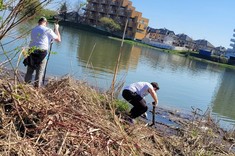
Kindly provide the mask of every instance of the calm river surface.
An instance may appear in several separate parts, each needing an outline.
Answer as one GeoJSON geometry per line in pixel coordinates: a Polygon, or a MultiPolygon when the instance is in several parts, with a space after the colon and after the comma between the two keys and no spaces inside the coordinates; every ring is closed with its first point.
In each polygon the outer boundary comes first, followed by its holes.
{"type": "MultiPolygon", "coordinates": [[[[217,66],[201,62],[188,59],[187,58],[148,48],[144,48],[136,45],[124,44],[122,57],[118,72],[117,82],[125,81],[125,85],[138,81],[155,81],[159,83],[160,89],[158,92],[159,102],[159,106],[164,108],[181,111],[191,111],[192,107],[199,108],[204,112],[209,108],[211,111],[214,118],[218,120],[222,127],[227,128],[232,128],[235,124],[235,82],[235,70],[221,68],[217,66]]],[[[63,26],[60,27],[62,38],[62,43],[53,43],[52,51],[57,53],[51,55],[47,70],[47,75],[60,77],[68,74],[76,78],[87,82],[91,85],[107,90],[111,85],[112,80],[121,42],[96,34],[63,26]]],[[[148,103],[152,102],[150,95],[146,99],[148,103]]],[[[21,69],[25,71],[25,67],[21,64],[21,69]]],[[[1,59],[2,61],[3,55],[0,55],[1,59]]]]}

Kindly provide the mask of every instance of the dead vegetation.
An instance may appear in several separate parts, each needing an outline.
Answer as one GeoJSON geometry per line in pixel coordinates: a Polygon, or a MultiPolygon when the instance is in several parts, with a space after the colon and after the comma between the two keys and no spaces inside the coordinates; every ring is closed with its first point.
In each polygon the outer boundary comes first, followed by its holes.
{"type": "Polygon", "coordinates": [[[174,120],[181,124],[182,128],[173,128],[157,124],[157,127],[162,127],[162,129],[155,129],[151,127],[145,127],[145,124],[140,121],[135,125],[129,125],[122,119],[123,113],[116,113],[112,103],[108,95],[100,93],[90,87],[85,83],[66,78],[56,81],[52,81],[44,88],[36,89],[29,85],[19,84],[14,84],[5,77],[0,79],[0,103],[1,107],[0,112],[1,119],[0,132],[0,155],[80,155],[85,156],[102,155],[118,155],[122,156],[131,155],[146,155],[144,156],[164,155],[234,155],[234,133],[221,132],[216,128],[208,124],[214,123],[203,122],[195,119],[194,122],[183,120],[174,120]],[[170,135],[165,133],[167,130],[176,131],[170,135]],[[208,129],[201,129],[204,124],[208,129]]]}

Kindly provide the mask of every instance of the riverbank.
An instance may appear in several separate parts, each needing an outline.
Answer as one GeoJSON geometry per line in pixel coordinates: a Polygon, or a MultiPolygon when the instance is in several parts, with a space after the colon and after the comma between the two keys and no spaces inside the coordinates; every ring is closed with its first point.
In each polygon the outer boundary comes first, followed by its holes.
{"type": "MultiPolygon", "coordinates": [[[[235,69],[235,66],[234,65],[230,65],[225,63],[218,62],[218,59],[215,58],[214,61],[207,59],[202,56],[199,55],[199,52],[191,51],[181,51],[175,50],[163,49],[151,46],[137,41],[129,40],[124,40],[124,43],[133,44],[131,45],[136,45],[149,48],[165,52],[172,54],[174,54],[189,58],[190,59],[197,60],[203,62],[209,63],[212,64],[225,68],[235,69]]],[[[108,38],[120,41],[123,41],[120,38],[112,37],[109,36],[108,38]]]]}
{"type": "Polygon", "coordinates": [[[1,155],[124,155],[146,155],[150,156],[159,155],[234,155],[235,132],[227,132],[219,128],[211,119],[209,113],[201,114],[196,109],[192,115],[158,108],[157,111],[157,120],[160,116],[163,119],[157,121],[155,127],[146,126],[146,122],[152,122],[139,119],[135,125],[130,125],[125,119],[127,110],[125,101],[111,101],[110,96],[105,93],[101,93],[92,88],[85,83],[68,78],[57,80],[50,80],[48,84],[44,88],[36,89],[29,85],[25,85],[20,83],[13,83],[12,79],[3,74],[0,80],[1,125],[0,138],[1,144],[1,155]]]}

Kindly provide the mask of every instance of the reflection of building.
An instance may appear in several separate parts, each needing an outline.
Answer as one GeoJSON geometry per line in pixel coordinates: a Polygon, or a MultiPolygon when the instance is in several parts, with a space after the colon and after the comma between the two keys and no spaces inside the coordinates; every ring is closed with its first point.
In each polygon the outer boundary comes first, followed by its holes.
{"type": "MultiPolygon", "coordinates": [[[[108,38],[97,35],[95,36],[86,32],[85,34],[81,33],[79,36],[80,40],[79,41],[78,58],[86,65],[90,67],[92,66],[92,69],[97,72],[107,72],[111,73],[114,72],[118,57],[120,49],[120,42],[115,40],[108,39],[108,38]],[[95,47],[92,45],[96,45],[95,47]]],[[[120,65],[118,69],[120,71],[130,69],[135,69],[138,67],[136,67],[138,63],[141,52],[141,48],[134,48],[134,46],[129,44],[124,44],[122,50],[121,60],[120,65]]]]}
{"type": "Polygon", "coordinates": [[[235,78],[235,74],[234,70],[226,69],[223,76],[220,86],[216,95],[213,102],[212,111],[215,113],[217,113],[222,116],[225,116],[234,120],[235,120],[235,91],[234,93],[235,88],[235,84],[234,82],[235,78]]]}
{"type": "Polygon", "coordinates": [[[136,46],[132,46],[130,53],[130,55],[128,63],[128,68],[131,68],[136,69],[138,64],[142,49],[142,48],[136,46]]]}
{"type": "Polygon", "coordinates": [[[127,18],[128,20],[128,25],[127,29],[126,36],[133,39],[142,40],[146,34],[146,30],[148,25],[149,20],[147,19],[142,17],[142,13],[140,12],[135,11],[135,7],[132,6],[132,2],[128,0],[88,0],[88,3],[85,10],[85,22],[90,25],[96,26],[100,26],[99,19],[103,17],[107,17],[112,19],[116,22],[120,24],[122,28],[123,31],[124,29],[125,25],[127,18]]]}

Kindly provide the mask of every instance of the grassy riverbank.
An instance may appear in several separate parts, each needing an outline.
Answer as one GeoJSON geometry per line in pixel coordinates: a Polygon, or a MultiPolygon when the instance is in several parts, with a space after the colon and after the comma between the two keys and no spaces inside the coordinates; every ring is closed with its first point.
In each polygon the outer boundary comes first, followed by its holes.
{"type": "MultiPolygon", "coordinates": [[[[173,50],[157,48],[143,43],[131,40],[124,40],[124,42],[129,44],[136,45],[149,48],[158,50],[172,54],[174,54],[189,58],[190,59],[196,60],[212,64],[217,65],[221,67],[226,68],[235,69],[235,66],[233,65],[225,64],[227,63],[222,63],[214,61],[209,60],[204,58],[200,56],[198,52],[192,51],[183,51],[173,50]]],[[[108,37],[111,39],[117,40],[121,41],[121,39],[113,37],[108,37]]]]}
{"type": "Polygon", "coordinates": [[[127,106],[125,102],[116,100],[112,101],[108,94],[98,92],[83,82],[77,81],[70,78],[66,78],[59,80],[51,80],[45,88],[35,89],[32,86],[14,82],[1,71],[0,88],[1,121],[0,138],[0,155],[120,155],[124,156],[129,155],[142,155],[146,156],[165,155],[234,155],[234,142],[235,132],[226,132],[216,126],[216,124],[210,118],[209,114],[199,115],[195,112],[190,118],[182,118],[181,114],[174,112],[158,108],[158,115],[162,116],[167,114],[169,120],[178,124],[177,128],[163,123],[156,123],[156,128],[147,126],[143,120],[138,120],[137,124],[131,126],[125,119],[127,106]]]}

